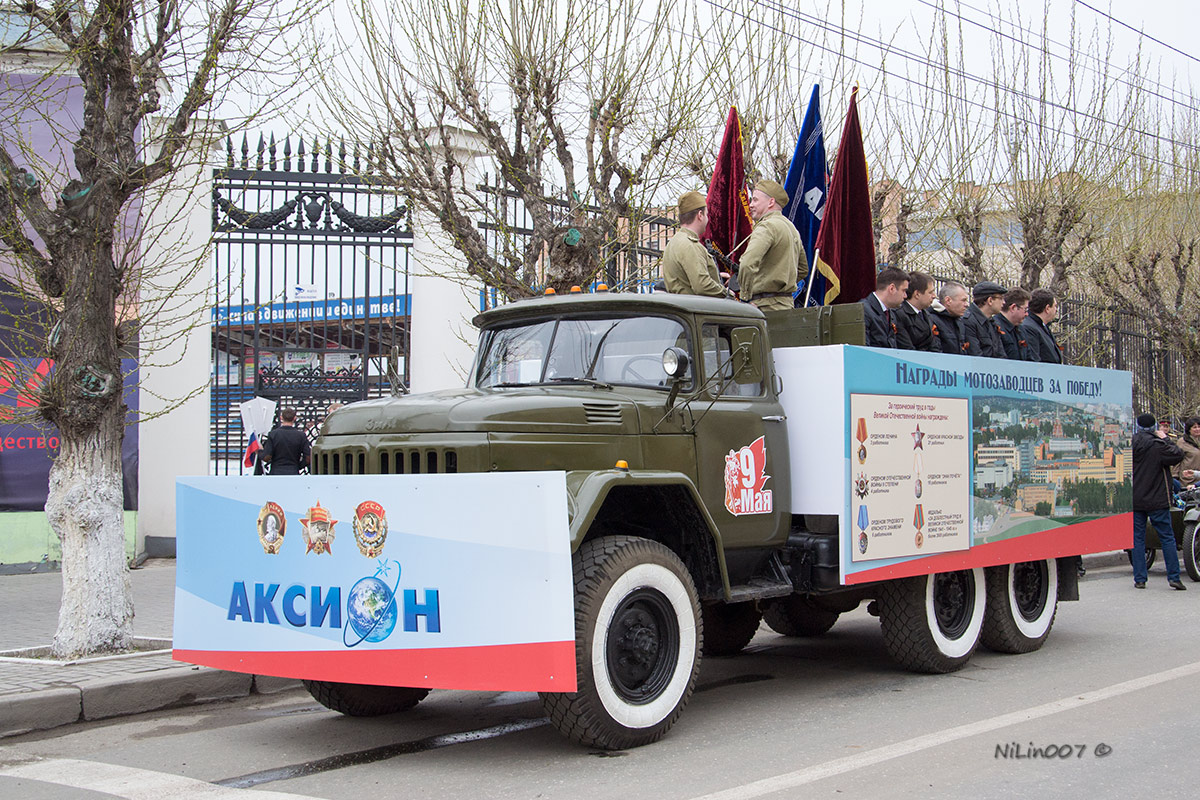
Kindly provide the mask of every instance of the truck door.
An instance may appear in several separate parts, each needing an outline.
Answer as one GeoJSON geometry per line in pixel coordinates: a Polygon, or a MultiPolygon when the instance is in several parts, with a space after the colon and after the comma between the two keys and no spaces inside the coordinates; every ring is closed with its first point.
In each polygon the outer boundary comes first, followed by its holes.
{"type": "Polygon", "coordinates": [[[719,527],[726,548],[775,546],[786,539],[790,523],[790,491],[787,440],[782,408],[768,388],[771,374],[764,329],[745,320],[706,320],[701,326],[701,351],[699,369],[706,387],[691,405],[697,422],[695,436],[699,490],[719,527]],[[740,359],[729,358],[736,346],[734,332],[740,329],[739,340],[749,327],[757,330],[752,342],[762,374],[748,381],[745,372],[735,370],[740,359]]]}

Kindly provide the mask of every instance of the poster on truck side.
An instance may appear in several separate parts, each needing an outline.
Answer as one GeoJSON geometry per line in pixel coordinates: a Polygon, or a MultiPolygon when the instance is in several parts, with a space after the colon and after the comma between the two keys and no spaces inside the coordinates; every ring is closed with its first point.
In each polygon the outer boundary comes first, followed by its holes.
{"type": "Polygon", "coordinates": [[[573,586],[564,474],[558,471],[478,474],[195,477],[177,481],[177,576],[173,656],[178,660],[239,672],[350,683],[477,690],[575,691],[573,586]]]}
{"type": "Polygon", "coordinates": [[[1132,376],[1125,371],[838,345],[777,349],[774,356],[786,388],[781,398],[788,415],[791,452],[809,453],[792,470],[793,513],[838,516],[841,581],[848,584],[1130,547],[1132,539],[1132,376]]]}

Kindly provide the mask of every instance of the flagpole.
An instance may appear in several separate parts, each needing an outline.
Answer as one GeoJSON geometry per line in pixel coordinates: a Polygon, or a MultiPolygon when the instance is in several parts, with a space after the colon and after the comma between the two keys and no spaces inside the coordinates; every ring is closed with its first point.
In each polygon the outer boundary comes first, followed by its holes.
{"type": "Polygon", "coordinates": [[[810,266],[810,271],[808,276],[805,299],[803,307],[807,308],[811,295],[813,279],[816,269],[816,264],[819,257],[820,249],[815,247],[814,252],[813,262],[810,266]]]}

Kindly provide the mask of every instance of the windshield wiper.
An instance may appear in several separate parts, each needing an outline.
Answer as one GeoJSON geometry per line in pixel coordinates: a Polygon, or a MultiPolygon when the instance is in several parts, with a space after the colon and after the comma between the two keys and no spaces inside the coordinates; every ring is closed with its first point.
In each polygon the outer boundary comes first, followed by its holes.
{"type": "Polygon", "coordinates": [[[585,377],[591,380],[601,355],[603,346],[610,333],[625,320],[617,320],[606,330],[597,343],[594,355],[585,373],[585,377]]]}
{"type": "Polygon", "coordinates": [[[504,388],[527,387],[534,386],[543,384],[532,382],[502,382],[493,384],[483,388],[504,388]]]}
{"type": "Polygon", "coordinates": [[[560,383],[573,383],[593,386],[597,388],[609,389],[613,389],[612,385],[598,380],[587,377],[552,377],[549,382],[560,383]]]}

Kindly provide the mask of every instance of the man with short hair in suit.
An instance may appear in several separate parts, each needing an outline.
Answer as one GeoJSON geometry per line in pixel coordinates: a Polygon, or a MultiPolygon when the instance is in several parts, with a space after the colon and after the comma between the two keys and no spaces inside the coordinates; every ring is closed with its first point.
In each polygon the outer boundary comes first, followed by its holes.
{"type": "Polygon", "coordinates": [[[932,323],[927,309],[931,306],[936,296],[936,287],[931,276],[921,272],[915,271],[910,273],[906,300],[894,315],[896,323],[896,340],[898,349],[938,352],[938,342],[932,331],[932,323]]]}
{"type": "Polygon", "coordinates": [[[905,299],[910,277],[904,271],[894,267],[886,267],[877,274],[877,289],[859,302],[863,305],[866,328],[866,346],[889,348],[897,348],[896,330],[896,313],[905,299]]]}
{"type": "Polygon", "coordinates": [[[1048,324],[1057,318],[1058,310],[1055,296],[1050,290],[1039,288],[1031,293],[1028,317],[1021,323],[1021,329],[1027,343],[1029,354],[1029,360],[1046,363],[1063,363],[1063,354],[1053,334],[1048,328],[1048,324]]]}

